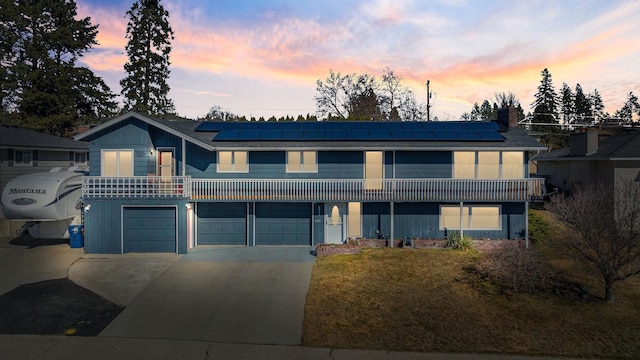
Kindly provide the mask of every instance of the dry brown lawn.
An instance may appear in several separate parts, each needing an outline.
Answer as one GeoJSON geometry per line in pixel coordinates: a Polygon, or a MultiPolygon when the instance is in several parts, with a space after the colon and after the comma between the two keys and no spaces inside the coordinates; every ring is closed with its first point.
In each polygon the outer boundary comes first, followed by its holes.
{"type": "MultiPolygon", "coordinates": [[[[405,351],[494,353],[510,354],[621,358],[640,358],[640,279],[636,278],[618,284],[615,304],[562,299],[550,294],[530,294],[496,291],[482,281],[474,278],[467,271],[483,254],[448,250],[418,249],[369,249],[358,255],[335,255],[318,258],[314,267],[305,310],[303,344],[307,346],[405,351]]],[[[553,266],[566,267],[572,280],[580,279],[587,283],[589,289],[597,289],[598,279],[566,259],[554,255],[554,247],[548,247],[547,254],[555,257],[553,266]]]]}

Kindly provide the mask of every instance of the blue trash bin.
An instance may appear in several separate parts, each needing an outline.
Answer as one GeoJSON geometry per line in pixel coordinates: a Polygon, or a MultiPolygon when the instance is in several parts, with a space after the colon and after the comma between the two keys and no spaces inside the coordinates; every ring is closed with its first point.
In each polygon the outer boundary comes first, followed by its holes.
{"type": "Polygon", "coordinates": [[[70,243],[70,248],[82,248],[83,246],[83,225],[72,225],[68,227],[68,230],[70,238],[69,244],[70,243]]]}

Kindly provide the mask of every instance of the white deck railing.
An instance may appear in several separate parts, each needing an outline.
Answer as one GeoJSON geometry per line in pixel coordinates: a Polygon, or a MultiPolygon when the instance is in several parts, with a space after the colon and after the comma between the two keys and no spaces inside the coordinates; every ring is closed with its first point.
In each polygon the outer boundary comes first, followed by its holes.
{"type": "Polygon", "coordinates": [[[515,179],[395,179],[373,180],[349,179],[338,180],[332,179],[195,179],[188,177],[180,177],[164,178],[151,176],[145,177],[90,177],[84,177],[83,194],[84,198],[164,198],[168,197],[210,201],[540,201],[544,195],[544,179],[537,178],[515,179]]]}
{"type": "Polygon", "coordinates": [[[83,198],[190,198],[192,189],[191,184],[191,177],[173,176],[175,177],[147,176],[121,177],[92,176],[87,176],[83,178],[83,198]]]}
{"type": "Polygon", "coordinates": [[[333,180],[329,179],[319,180],[245,179],[224,180],[220,179],[192,179],[192,198],[198,200],[231,201],[426,201],[533,201],[543,200],[544,192],[544,179],[534,178],[525,179],[497,179],[493,180],[465,179],[395,179],[373,180],[333,180]]]}

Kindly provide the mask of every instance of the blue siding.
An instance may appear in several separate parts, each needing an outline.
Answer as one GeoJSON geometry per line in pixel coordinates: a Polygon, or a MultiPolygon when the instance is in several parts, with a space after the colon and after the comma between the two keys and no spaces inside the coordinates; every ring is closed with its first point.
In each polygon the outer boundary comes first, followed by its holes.
{"type": "Polygon", "coordinates": [[[377,238],[376,230],[379,230],[383,234],[390,235],[391,220],[390,215],[390,203],[362,203],[362,235],[366,238],[377,238]]]}
{"type": "Polygon", "coordinates": [[[452,178],[452,152],[448,151],[435,151],[431,152],[421,151],[397,151],[395,154],[395,174],[396,178],[452,178]]]}
{"type": "Polygon", "coordinates": [[[439,230],[439,203],[394,203],[394,238],[414,237],[432,239],[444,238],[444,233],[439,230]]]}
{"type": "Polygon", "coordinates": [[[393,169],[394,156],[394,152],[392,151],[385,151],[383,157],[383,167],[384,165],[383,173],[383,177],[387,179],[389,179],[393,178],[394,174],[393,169]]]}
{"type": "Polygon", "coordinates": [[[249,173],[216,173],[217,156],[215,152],[211,152],[193,145],[187,145],[187,174],[195,178],[220,178],[227,179],[240,178],[245,179],[249,178],[284,179],[363,179],[363,153],[359,151],[319,151],[317,156],[318,164],[318,173],[286,173],[286,151],[249,151],[249,173]]]}
{"type": "Polygon", "coordinates": [[[155,149],[161,147],[170,148],[174,148],[175,165],[175,171],[176,175],[180,174],[182,154],[182,147],[180,138],[153,127],[139,120],[131,119],[119,123],[110,128],[110,131],[99,134],[97,138],[91,142],[89,159],[91,164],[90,171],[90,175],[99,177],[101,169],[101,150],[130,149],[134,149],[134,176],[144,176],[157,172],[156,167],[156,153],[155,149]]]}
{"type": "Polygon", "coordinates": [[[122,216],[122,206],[144,206],[149,207],[167,205],[177,205],[178,229],[178,253],[186,253],[187,248],[186,237],[186,200],[143,200],[115,199],[109,200],[87,199],[84,206],[91,205],[90,210],[85,212],[85,221],[84,244],[86,253],[121,253],[122,249],[121,244],[122,216]]]}

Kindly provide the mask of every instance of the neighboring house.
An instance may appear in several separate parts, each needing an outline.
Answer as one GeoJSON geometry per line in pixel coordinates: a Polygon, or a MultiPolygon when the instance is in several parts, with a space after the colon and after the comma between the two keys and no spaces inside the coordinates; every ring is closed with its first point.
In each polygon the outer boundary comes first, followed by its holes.
{"type": "Polygon", "coordinates": [[[623,181],[640,181],[640,129],[627,129],[623,128],[618,132],[604,136],[593,130],[580,132],[571,134],[569,148],[539,154],[532,158],[533,162],[537,163],[537,176],[545,177],[548,184],[562,190],[570,191],[577,185],[599,181],[608,184],[616,185],[623,181]]]}
{"type": "MultiPolygon", "coordinates": [[[[0,192],[10,180],[18,176],[30,173],[48,172],[53,168],[59,167],[63,169],[67,169],[72,166],[77,166],[84,169],[88,168],[88,144],[86,143],[26,129],[0,125],[0,192]]],[[[8,237],[16,235],[23,223],[14,221],[10,223],[0,211],[0,237],[8,237]]]]}
{"type": "Polygon", "coordinates": [[[85,208],[85,252],[90,253],[166,252],[184,253],[194,246],[217,244],[254,246],[263,245],[315,245],[321,243],[341,243],[347,238],[377,238],[377,232],[396,239],[405,237],[439,239],[463,226],[464,233],[476,238],[522,239],[527,236],[528,202],[543,199],[544,180],[528,178],[528,152],[545,149],[511,119],[512,128],[489,122],[212,122],[157,119],[132,112],[120,116],[78,135],[76,139],[90,142],[91,176],[85,178],[83,197],[85,208]]]}

